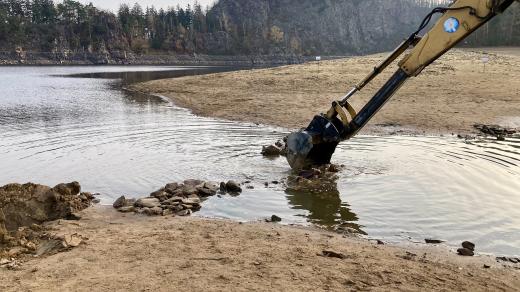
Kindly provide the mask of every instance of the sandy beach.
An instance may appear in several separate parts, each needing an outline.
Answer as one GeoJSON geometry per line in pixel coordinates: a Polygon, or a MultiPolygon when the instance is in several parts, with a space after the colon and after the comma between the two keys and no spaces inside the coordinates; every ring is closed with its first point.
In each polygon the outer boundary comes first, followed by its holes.
{"type": "Polygon", "coordinates": [[[106,207],[94,207],[81,212],[82,219],[78,221],[56,221],[49,226],[50,233],[78,234],[89,240],[70,251],[39,259],[31,259],[16,270],[0,270],[0,290],[5,291],[222,291],[354,291],[359,290],[382,291],[517,291],[520,283],[518,270],[504,268],[491,257],[461,258],[445,247],[411,245],[403,247],[380,245],[375,242],[309,228],[293,227],[270,223],[244,223],[188,217],[147,217],[136,215],[124,215],[106,207]],[[320,256],[325,250],[342,254],[344,259],[320,256]],[[484,263],[491,267],[484,269],[484,263]]]}
{"type": "MultiPolygon", "coordinates": [[[[342,96],[387,55],[379,54],[323,62],[286,66],[270,69],[262,69],[152,81],[131,86],[132,90],[157,94],[171,98],[177,105],[191,109],[195,114],[239,121],[245,121],[294,128],[306,127],[314,115],[327,110],[333,100],[342,96]]],[[[472,132],[474,123],[497,124],[510,127],[520,127],[520,59],[519,48],[493,49],[456,49],[441,58],[419,76],[408,81],[386,106],[378,113],[361,134],[386,133],[385,126],[396,125],[405,133],[420,134],[464,134],[472,132]],[[490,58],[486,65],[481,61],[484,57],[490,58]]],[[[382,85],[396,69],[395,64],[351,100],[358,110],[382,85]]]]}

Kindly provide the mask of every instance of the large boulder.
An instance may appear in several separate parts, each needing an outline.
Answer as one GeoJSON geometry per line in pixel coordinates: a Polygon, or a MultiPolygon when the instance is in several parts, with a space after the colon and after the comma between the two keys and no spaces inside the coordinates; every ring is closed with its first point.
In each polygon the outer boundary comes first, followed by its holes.
{"type": "Polygon", "coordinates": [[[91,205],[92,197],[80,193],[81,189],[80,185],[76,182],[66,184],[60,184],[52,188],[47,186],[29,183],[23,185],[19,184],[10,184],[0,187],[0,241],[9,232],[16,231],[19,227],[28,226],[58,219],[71,217],[73,213],[84,209],[91,205]]]}

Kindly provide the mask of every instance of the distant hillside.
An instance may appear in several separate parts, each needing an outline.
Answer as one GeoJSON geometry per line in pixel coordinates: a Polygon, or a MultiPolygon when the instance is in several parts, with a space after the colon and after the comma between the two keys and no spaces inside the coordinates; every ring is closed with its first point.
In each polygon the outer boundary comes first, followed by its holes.
{"type": "MultiPolygon", "coordinates": [[[[133,55],[166,54],[253,55],[338,55],[361,54],[389,50],[415,29],[422,18],[439,1],[433,0],[220,0],[212,8],[204,9],[197,4],[183,8],[179,7],[164,10],[147,7],[122,5],[117,14],[100,10],[95,7],[70,0],[55,2],[51,0],[0,0],[0,57],[9,56],[13,52],[23,57],[23,51],[38,52],[50,57],[57,55],[61,59],[73,55],[77,58],[109,59],[114,58],[125,59],[133,55]]],[[[517,2],[512,9],[488,25],[468,40],[467,45],[520,45],[520,6],[517,2]]]]}
{"type": "Polygon", "coordinates": [[[225,32],[232,41],[225,47],[216,46],[212,49],[224,51],[270,54],[291,53],[308,55],[313,54],[358,54],[371,52],[384,51],[394,46],[411,32],[416,29],[420,21],[429,8],[412,1],[404,0],[357,0],[347,1],[327,0],[321,1],[301,0],[220,0],[210,12],[210,16],[219,24],[219,31],[225,32]]]}

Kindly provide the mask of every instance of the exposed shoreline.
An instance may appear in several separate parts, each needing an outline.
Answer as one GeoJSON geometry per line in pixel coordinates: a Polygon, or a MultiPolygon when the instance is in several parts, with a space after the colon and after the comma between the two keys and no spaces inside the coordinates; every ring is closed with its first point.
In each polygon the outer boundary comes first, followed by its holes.
{"type": "MultiPolygon", "coordinates": [[[[126,52],[84,53],[52,53],[30,52],[16,52],[0,52],[0,66],[52,66],[111,65],[140,66],[148,65],[165,66],[254,66],[272,66],[303,63],[314,59],[308,56],[290,55],[210,55],[198,54],[188,55],[166,54],[152,54],[140,55],[126,52]]],[[[328,56],[323,59],[338,59],[346,56],[328,56]]]]}
{"type": "Polygon", "coordinates": [[[181,218],[151,217],[121,214],[108,207],[92,207],[80,213],[81,221],[58,221],[50,225],[52,232],[63,234],[78,234],[88,239],[85,243],[67,252],[39,259],[33,259],[22,265],[19,270],[5,270],[0,273],[0,287],[2,291],[15,291],[31,289],[44,290],[52,289],[82,291],[146,290],[163,291],[181,290],[219,291],[232,289],[236,291],[268,291],[284,289],[290,291],[337,291],[367,289],[384,290],[409,290],[436,291],[440,290],[469,291],[493,290],[516,291],[520,285],[519,272],[504,268],[490,257],[484,256],[470,258],[457,256],[444,247],[411,245],[406,247],[381,245],[363,239],[332,233],[314,228],[282,226],[278,224],[258,223],[241,223],[223,220],[188,217],[181,218]],[[325,250],[344,254],[344,259],[318,256],[325,250]]]}
{"type": "MultiPolygon", "coordinates": [[[[180,106],[192,110],[194,114],[232,120],[265,124],[291,128],[305,128],[314,115],[327,110],[331,101],[343,95],[350,86],[363,78],[386,54],[368,56],[320,62],[319,74],[317,62],[273,68],[159,80],[132,85],[129,89],[141,92],[166,96],[180,106]]],[[[485,54],[471,49],[453,51],[425,70],[421,76],[409,80],[392,100],[374,118],[361,134],[387,134],[391,133],[408,134],[463,134],[474,133],[473,124],[498,124],[509,127],[520,128],[520,56],[509,52],[484,50],[485,54]],[[485,69],[480,58],[486,55],[491,59],[485,69]]],[[[354,107],[359,109],[384,82],[396,68],[390,68],[352,100],[354,107]]]]}

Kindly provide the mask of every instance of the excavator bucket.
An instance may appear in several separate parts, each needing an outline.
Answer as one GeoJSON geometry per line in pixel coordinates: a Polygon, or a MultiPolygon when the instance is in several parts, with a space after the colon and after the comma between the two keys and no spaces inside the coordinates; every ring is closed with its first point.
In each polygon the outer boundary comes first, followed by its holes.
{"type": "Polygon", "coordinates": [[[342,139],[341,134],[344,130],[344,126],[339,119],[335,118],[329,120],[323,115],[319,115],[315,117],[307,128],[301,131],[289,134],[287,142],[287,160],[292,169],[298,170],[317,165],[330,164],[331,158],[335,151],[338,144],[342,139]]]}

